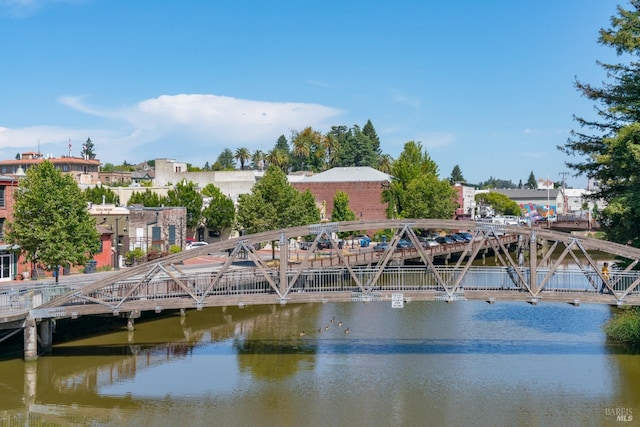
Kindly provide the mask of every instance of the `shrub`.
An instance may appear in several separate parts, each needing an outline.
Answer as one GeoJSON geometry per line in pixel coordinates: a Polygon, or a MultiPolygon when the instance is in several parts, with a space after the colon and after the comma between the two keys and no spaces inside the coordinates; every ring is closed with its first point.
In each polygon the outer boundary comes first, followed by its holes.
{"type": "Polygon", "coordinates": [[[608,338],[614,341],[624,343],[635,345],[640,345],[640,308],[638,307],[622,308],[616,315],[605,324],[604,331],[608,338]]]}

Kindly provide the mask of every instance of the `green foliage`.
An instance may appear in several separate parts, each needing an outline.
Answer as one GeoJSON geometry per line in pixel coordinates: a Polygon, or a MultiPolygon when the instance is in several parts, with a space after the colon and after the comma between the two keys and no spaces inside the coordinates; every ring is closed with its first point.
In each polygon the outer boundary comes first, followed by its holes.
{"type": "Polygon", "coordinates": [[[604,199],[609,205],[597,215],[601,225],[610,240],[640,247],[637,225],[640,221],[639,201],[637,196],[640,180],[640,62],[638,62],[640,41],[640,3],[631,1],[631,9],[617,8],[618,15],[611,18],[611,28],[600,30],[599,44],[616,49],[615,52],[628,63],[608,64],[599,62],[608,75],[609,82],[603,82],[602,87],[576,81],[576,89],[586,98],[595,103],[596,119],[579,117],[574,118],[583,131],[574,131],[565,145],[557,148],[570,155],[577,156],[578,160],[566,164],[578,174],[583,174],[598,181],[600,187],[590,196],[593,200],[604,199]]]}
{"type": "Polygon", "coordinates": [[[96,155],[94,149],[94,145],[90,138],[88,138],[86,142],[83,144],[83,148],[81,152],[81,157],[85,158],[86,159],[95,159],[96,155]]]}
{"type": "Polygon", "coordinates": [[[171,245],[169,249],[169,253],[171,254],[180,253],[182,250],[180,246],[178,245],[171,245]]]}
{"type": "Polygon", "coordinates": [[[140,248],[134,248],[134,249],[128,252],[127,251],[126,258],[129,263],[130,263],[143,261],[145,256],[145,252],[140,248]]]}
{"type": "Polygon", "coordinates": [[[476,203],[481,203],[484,205],[490,205],[497,215],[514,215],[519,216],[523,212],[518,204],[503,194],[495,192],[489,192],[487,193],[482,193],[475,196],[476,203]]]}
{"type": "Polygon", "coordinates": [[[104,172],[111,172],[115,171],[115,166],[111,163],[106,163],[101,166],[101,171],[104,172]]]}
{"type": "Polygon", "coordinates": [[[640,346],[640,307],[631,307],[627,308],[621,309],[604,325],[604,331],[608,338],[614,341],[629,344],[636,346],[640,346]]]}
{"type": "Polygon", "coordinates": [[[531,189],[537,189],[537,181],[533,172],[534,171],[531,171],[526,184],[526,188],[531,189]]]}
{"type": "Polygon", "coordinates": [[[478,187],[481,189],[493,189],[491,188],[507,189],[516,188],[517,186],[510,180],[506,180],[490,177],[487,181],[478,183],[478,187]]]}
{"type": "Polygon", "coordinates": [[[237,218],[238,226],[249,234],[320,222],[320,213],[314,202],[311,208],[309,195],[303,196],[289,184],[283,171],[272,165],[266,172],[263,178],[256,183],[249,194],[240,194],[238,203],[237,218]]]}
{"type": "Polygon", "coordinates": [[[138,204],[142,205],[146,207],[159,207],[165,204],[166,206],[167,202],[166,197],[160,197],[157,193],[153,192],[147,187],[144,192],[140,192],[134,191],[130,197],[128,201],[129,206],[133,205],[138,204]]]}
{"type": "Polygon", "coordinates": [[[45,161],[28,169],[15,195],[15,202],[13,210],[13,220],[7,224],[6,242],[20,246],[20,252],[29,260],[50,266],[67,265],[83,265],[101,249],[100,237],[96,229],[95,219],[89,215],[84,196],[71,176],[61,174],[50,161],[45,161]]]}
{"type": "Polygon", "coordinates": [[[350,209],[349,204],[349,198],[348,194],[342,191],[336,191],[333,201],[333,208],[331,216],[333,222],[351,221],[355,220],[356,216],[354,212],[350,209]]]}
{"type": "Polygon", "coordinates": [[[450,183],[453,184],[457,182],[465,182],[465,178],[464,178],[460,167],[456,164],[452,170],[450,179],[450,183]]]}
{"type": "Polygon", "coordinates": [[[105,203],[119,205],[119,199],[117,194],[109,188],[104,186],[97,186],[92,188],[86,188],[83,192],[85,199],[89,202],[96,204],[103,204],[103,196],[105,203]]]}
{"type": "Polygon", "coordinates": [[[202,207],[203,203],[202,196],[196,189],[196,184],[190,181],[188,182],[179,182],[173,189],[168,191],[166,202],[166,206],[185,207],[187,212],[187,227],[191,228],[196,226],[199,224],[202,217],[202,207]]]}
{"type": "Polygon", "coordinates": [[[214,164],[214,170],[235,170],[235,160],[233,152],[229,148],[225,148],[220,154],[214,164]],[[221,169],[215,169],[215,167],[219,167],[221,169]]]}
{"type": "Polygon", "coordinates": [[[241,147],[237,148],[234,154],[234,158],[240,162],[240,169],[243,170],[245,169],[245,165],[247,161],[251,159],[251,153],[249,149],[245,147],[241,147]]]}
{"type": "Polygon", "coordinates": [[[202,195],[211,198],[209,204],[202,212],[202,213],[207,229],[214,230],[221,234],[225,228],[229,228],[234,224],[235,216],[235,207],[233,201],[221,192],[219,188],[212,184],[209,184],[203,188],[202,195]]]}
{"type": "Polygon", "coordinates": [[[375,168],[379,162],[379,155],[375,147],[376,143],[355,124],[346,135],[338,149],[338,153],[337,166],[345,167],[362,166],[367,166],[375,168]]]}
{"type": "Polygon", "coordinates": [[[451,187],[448,180],[439,180],[438,175],[438,168],[435,162],[431,159],[426,150],[422,151],[422,144],[411,141],[406,143],[403,151],[393,165],[391,174],[394,178],[389,187],[383,191],[383,201],[389,203],[388,217],[415,218],[439,218],[448,219],[452,218],[455,211],[455,192],[451,187]]]}

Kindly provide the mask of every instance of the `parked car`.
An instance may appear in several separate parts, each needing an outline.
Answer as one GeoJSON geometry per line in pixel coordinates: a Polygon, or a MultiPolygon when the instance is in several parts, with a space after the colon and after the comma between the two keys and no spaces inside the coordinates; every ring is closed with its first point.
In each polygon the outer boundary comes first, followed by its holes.
{"type": "Polygon", "coordinates": [[[439,244],[435,239],[429,238],[425,238],[427,239],[421,239],[421,243],[423,247],[428,248],[426,247],[431,247],[438,246],[439,244]]]}
{"type": "Polygon", "coordinates": [[[358,235],[355,239],[359,244],[362,247],[368,247],[371,242],[371,238],[367,235],[358,235]]]}
{"type": "Polygon", "coordinates": [[[328,239],[319,239],[317,243],[317,249],[321,250],[322,249],[328,249],[332,248],[332,245],[330,240],[328,239]]]}
{"type": "Polygon", "coordinates": [[[409,249],[413,248],[413,243],[410,241],[406,239],[400,239],[398,242],[398,244],[396,246],[397,249],[409,249]]]}
{"type": "Polygon", "coordinates": [[[434,240],[440,244],[448,244],[455,243],[455,241],[450,238],[446,236],[439,236],[434,240]]]}
{"type": "Polygon", "coordinates": [[[385,251],[389,248],[389,244],[386,242],[382,242],[375,245],[373,249],[375,251],[385,251]]]}
{"type": "Polygon", "coordinates": [[[209,245],[207,244],[209,243],[202,241],[197,241],[199,242],[194,242],[190,244],[189,243],[186,247],[187,250],[196,248],[209,245]]]}
{"type": "Polygon", "coordinates": [[[455,233],[465,239],[466,241],[470,241],[473,240],[474,236],[470,233],[466,232],[457,232],[459,233],[455,233]]]}
{"type": "Polygon", "coordinates": [[[452,240],[457,243],[465,243],[466,241],[466,239],[456,234],[448,234],[445,236],[449,238],[452,240]]]}

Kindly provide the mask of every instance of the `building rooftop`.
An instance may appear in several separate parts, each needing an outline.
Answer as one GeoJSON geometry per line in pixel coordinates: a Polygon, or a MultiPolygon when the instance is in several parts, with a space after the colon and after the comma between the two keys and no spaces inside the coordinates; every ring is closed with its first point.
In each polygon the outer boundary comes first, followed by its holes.
{"type": "Polygon", "coordinates": [[[306,183],[339,182],[381,182],[390,180],[391,176],[370,167],[337,167],[311,176],[307,176],[297,182],[306,183]]]}

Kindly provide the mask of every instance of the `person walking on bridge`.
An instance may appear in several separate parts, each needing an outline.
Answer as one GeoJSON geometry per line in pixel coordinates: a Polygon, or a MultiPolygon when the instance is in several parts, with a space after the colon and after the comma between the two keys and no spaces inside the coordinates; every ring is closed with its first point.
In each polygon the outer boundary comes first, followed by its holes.
{"type": "Polygon", "coordinates": [[[606,292],[609,293],[609,290],[605,287],[608,282],[610,277],[609,273],[608,262],[604,262],[603,266],[601,271],[603,279],[602,285],[600,291],[601,294],[606,292]]]}

